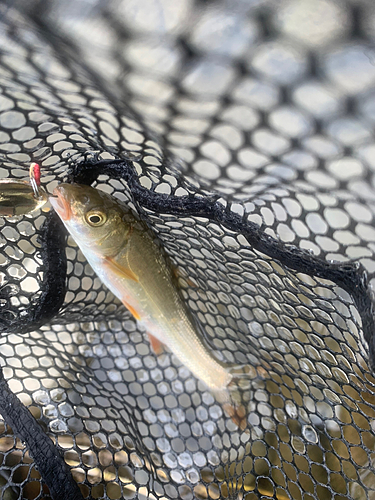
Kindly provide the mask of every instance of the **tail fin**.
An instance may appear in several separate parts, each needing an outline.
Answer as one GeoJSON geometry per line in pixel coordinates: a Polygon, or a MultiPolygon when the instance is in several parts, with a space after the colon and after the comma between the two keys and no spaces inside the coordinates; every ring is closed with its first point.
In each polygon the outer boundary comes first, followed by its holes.
{"type": "Polygon", "coordinates": [[[232,420],[241,430],[245,430],[247,427],[247,421],[248,413],[247,408],[250,397],[250,393],[252,382],[258,380],[262,377],[256,369],[248,366],[244,367],[237,366],[229,369],[229,373],[233,376],[228,386],[221,390],[215,392],[215,396],[217,400],[222,406],[224,410],[232,420]]]}
{"type": "Polygon", "coordinates": [[[240,398],[233,398],[234,395],[228,386],[227,388],[221,390],[214,393],[216,399],[221,405],[223,409],[232,420],[241,430],[245,430],[247,426],[247,410],[244,404],[240,400],[240,398]]]}
{"type": "Polygon", "coordinates": [[[240,404],[241,405],[234,405],[230,403],[225,403],[224,405],[223,403],[223,408],[230,417],[235,424],[243,431],[247,428],[247,411],[244,405],[240,404]]]}

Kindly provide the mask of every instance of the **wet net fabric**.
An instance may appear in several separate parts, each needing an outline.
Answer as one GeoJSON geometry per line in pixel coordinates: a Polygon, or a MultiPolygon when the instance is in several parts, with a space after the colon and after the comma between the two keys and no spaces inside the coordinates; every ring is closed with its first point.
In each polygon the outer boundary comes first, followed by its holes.
{"type": "MultiPolygon", "coordinates": [[[[156,357],[130,313],[105,289],[51,211],[0,220],[0,353],[4,376],[12,392],[28,408],[67,465],[84,499],[283,499],[310,500],[375,499],[375,439],[374,316],[373,312],[375,172],[373,132],[375,120],[375,5],[369,1],[292,0],[284,2],[245,0],[203,2],[186,0],[82,2],[56,1],[0,4],[0,178],[27,179],[30,161],[41,164],[43,186],[50,192],[63,179],[95,185],[131,205],[159,237],[177,270],[182,295],[203,328],[207,344],[222,361],[239,364],[251,377],[240,382],[236,395],[247,408],[247,429],[241,432],[202,384],[168,352],[156,357]]],[[[36,464],[41,450],[28,448],[4,413],[0,426],[0,490],[2,499],[52,499],[45,470],[36,464]]]]}

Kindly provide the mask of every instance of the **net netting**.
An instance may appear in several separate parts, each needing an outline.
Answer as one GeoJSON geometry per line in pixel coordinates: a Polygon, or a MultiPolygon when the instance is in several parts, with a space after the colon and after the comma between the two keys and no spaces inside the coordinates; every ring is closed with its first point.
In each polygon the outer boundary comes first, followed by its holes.
{"type": "Polygon", "coordinates": [[[4,378],[0,384],[0,490],[2,499],[79,498],[108,499],[240,499],[316,500],[375,499],[375,438],[374,317],[372,293],[375,243],[375,149],[373,137],[375,118],[375,4],[369,0],[241,0],[221,1],[165,0],[79,1],[0,3],[0,178],[27,179],[30,162],[41,164],[42,183],[49,193],[64,179],[94,185],[128,203],[154,230],[177,269],[183,298],[202,326],[207,344],[220,360],[245,366],[255,377],[237,388],[247,410],[247,429],[240,431],[202,384],[168,352],[156,357],[130,313],[99,281],[53,211],[0,219],[0,352],[4,378]],[[61,455],[68,467],[53,477],[53,467],[61,455]]]}

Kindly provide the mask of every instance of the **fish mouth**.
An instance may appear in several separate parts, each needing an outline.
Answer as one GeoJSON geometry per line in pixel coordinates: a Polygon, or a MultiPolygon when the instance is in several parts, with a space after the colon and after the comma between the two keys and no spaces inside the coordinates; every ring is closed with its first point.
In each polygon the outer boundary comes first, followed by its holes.
{"type": "Polygon", "coordinates": [[[68,221],[72,216],[72,212],[71,207],[67,199],[64,195],[63,188],[59,187],[56,187],[53,192],[54,197],[50,197],[49,200],[52,206],[57,213],[63,221],[68,221]]]}

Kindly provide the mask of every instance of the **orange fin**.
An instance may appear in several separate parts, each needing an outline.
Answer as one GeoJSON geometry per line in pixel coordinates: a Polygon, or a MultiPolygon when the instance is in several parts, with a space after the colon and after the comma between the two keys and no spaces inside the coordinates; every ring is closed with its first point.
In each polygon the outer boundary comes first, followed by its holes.
{"type": "Polygon", "coordinates": [[[223,408],[232,420],[241,430],[245,430],[247,426],[247,419],[246,410],[244,406],[242,405],[235,406],[229,403],[225,403],[224,405],[223,403],[223,408]]]}
{"type": "Polygon", "coordinates": [[[104,260],[104,265],[105,265],[110,268],[110,270],[118,276],[120,277],[124,277],[132,280],[138,282],[138,278],[130,269],[123,266],[110,257],[105,257],[104,260]]]}
{"type": "Polygon", "coordinates": [[[162,343],[155,337],[149,333],[148,334],[148,335],[152,350],[153,351],[155,355],[159,355],[163,353],[164,351],[164,347],[162,343]]]}
{"type": "Polygon", "coordinates": [[[124,300],[122,302],[125,306],[131,313],[134,317],[135,319],[139,321],[141,318],[141,317],[137,311],[129,304],[124,300]]]}

